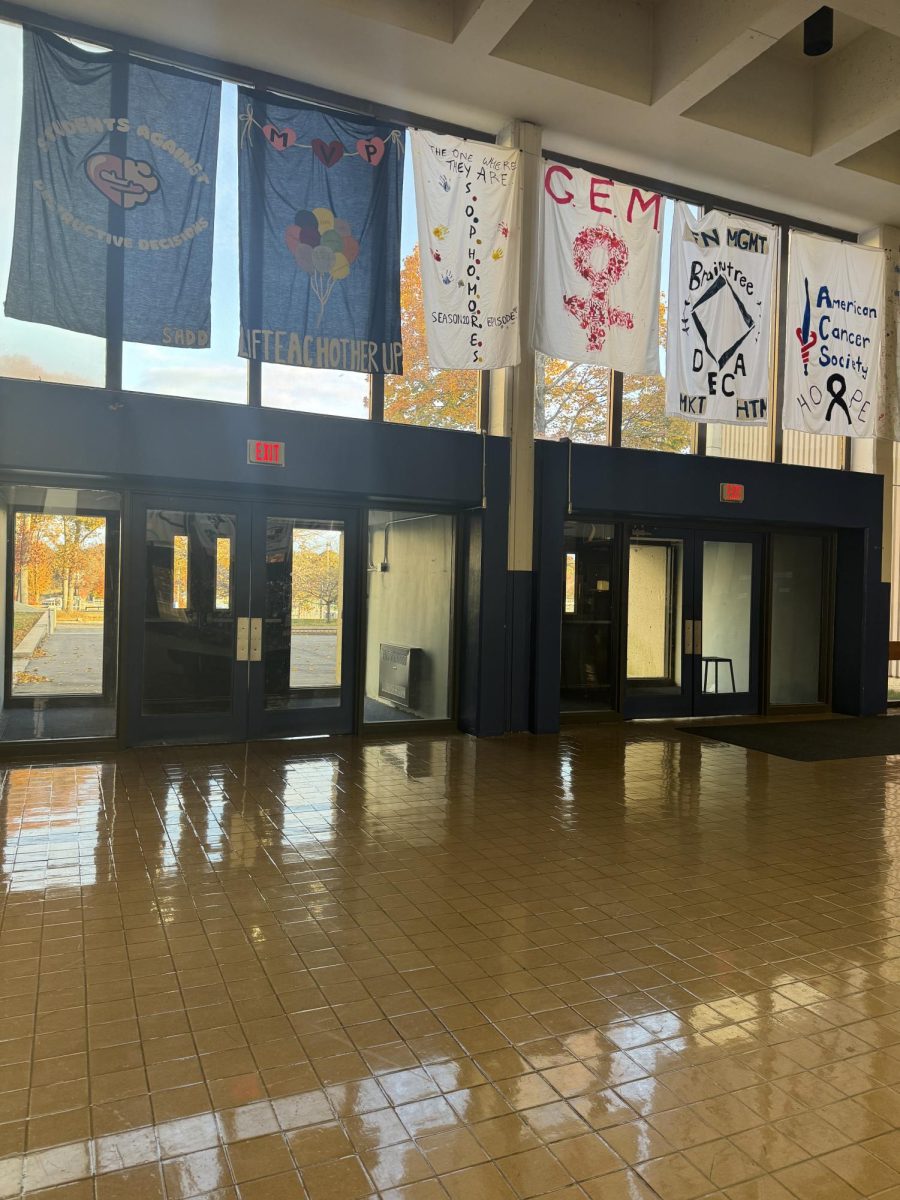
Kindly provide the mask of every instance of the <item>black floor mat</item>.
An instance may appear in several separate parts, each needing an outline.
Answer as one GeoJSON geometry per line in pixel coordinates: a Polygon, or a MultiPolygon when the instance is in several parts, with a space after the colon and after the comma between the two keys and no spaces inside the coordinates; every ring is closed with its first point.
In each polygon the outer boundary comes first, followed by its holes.
{"type": "Polygon", "coordinates": [[[880,716],[874,717],[768,723],[764,722],[732,725],[700,724],[678,726],[680,731],[794,760],[811,762],[825,760],[900,755],[900,718],[880,716]]]}

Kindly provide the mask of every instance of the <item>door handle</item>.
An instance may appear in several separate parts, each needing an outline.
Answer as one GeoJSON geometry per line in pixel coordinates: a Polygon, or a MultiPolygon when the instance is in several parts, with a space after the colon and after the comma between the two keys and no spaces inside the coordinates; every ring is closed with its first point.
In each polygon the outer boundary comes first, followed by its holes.
{"type": "Polygon", "coordinates": [[[236,661],[245,662],[249,660],[250,648],[250,621],[248,617],[237,618],[236,649],[235,655],[236,661]]]}
{"type": "Polygon", "coordinates": [[[258,662],[262,660],[263,624],[262,618],[250,618],[250,625],[249,661],[258,662]]]}
{"type": "Polygon", "coordinates": [[[685,618],[684,625],[684,642],[683,653],[687,655],[693,654],[694,630],[694,621],[685,618]]]}
{"type": "Polygon", "coordinates": [[[693,653],[699,656],[702,656],[702,621],[697,619],[694,623],[693,637],[694,645],[693,653]]]}

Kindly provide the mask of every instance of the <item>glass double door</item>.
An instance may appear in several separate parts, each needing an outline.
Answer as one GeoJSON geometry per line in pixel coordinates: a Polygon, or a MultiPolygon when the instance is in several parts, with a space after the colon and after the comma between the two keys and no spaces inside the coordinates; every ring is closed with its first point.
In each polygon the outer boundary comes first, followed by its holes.
{"type": "Polygon", "coordinates": [[[760,711],[760,640],[762,596],[762,537],[754,534],[738,535],[634,525],[628,532],[626,555],[627,592],[623,711],[626,718],[755,713],[760,711]]]}
{"type": "Polygon", "coordinates": [[[259,503],[208,502],[167,497],[136,496],[132,514],[129,606],[127,740],[132,745],[243,740],[247,738],[350,732],[353,728],[356,666],[358,514],[353,511],[259,503]]]}

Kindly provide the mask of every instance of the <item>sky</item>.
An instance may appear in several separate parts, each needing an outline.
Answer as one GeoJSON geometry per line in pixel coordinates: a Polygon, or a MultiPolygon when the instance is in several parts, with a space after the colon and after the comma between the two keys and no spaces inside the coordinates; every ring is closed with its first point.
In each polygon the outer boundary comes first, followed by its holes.
{"type": "MultiPolygon", "coordinates": [[[[237,356],[239,332],[237,154],[237,86],[224,83],[222,91],[213,264],[211,348],[204,350],[187,350],[126,343],[123,358],[123,384],[128,389],[239,403],[246,403],[246,362],[237,356]]],[[[75,380],[103,386],[105,351],[102,339],[45,326],[8,319],[0,312],[0,359],[12,357],[29,359],[40,367],[42,379],[75,380]]],[[[367,377],[349,373],[263,365],[263,400],[274,406],[363,418],[367,416],[367,377]]],[[[22,35],[19,26],[0,21],[0,108],[6,116],[0,124],[0,162],[13,165],[17,160],[21,114],[22,62],[22,35]]],[[[12,244],[16,182],[15,170],[0,171],[0,291],[5,295],[12,244]]],[[[417,241],[411,156],[405,153],[401,248],[404,258],[417,241]]]]}

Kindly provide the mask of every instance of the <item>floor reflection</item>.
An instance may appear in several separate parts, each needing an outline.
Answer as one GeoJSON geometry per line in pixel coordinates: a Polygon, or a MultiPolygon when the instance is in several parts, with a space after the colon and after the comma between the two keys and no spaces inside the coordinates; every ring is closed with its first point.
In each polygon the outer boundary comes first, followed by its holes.
{"type": "Polygon", "coordinates": [[[0,1197],[169,1197],[454,1200],[531,1197],[772,1200],[900,1196],[900,994],[898,764],[888,759],[802,764],[695,739],[665,726],[608,726],[549,737],[478,742],[461,737],[143,751],[90,764],[0,766],[0,1197]]]}

